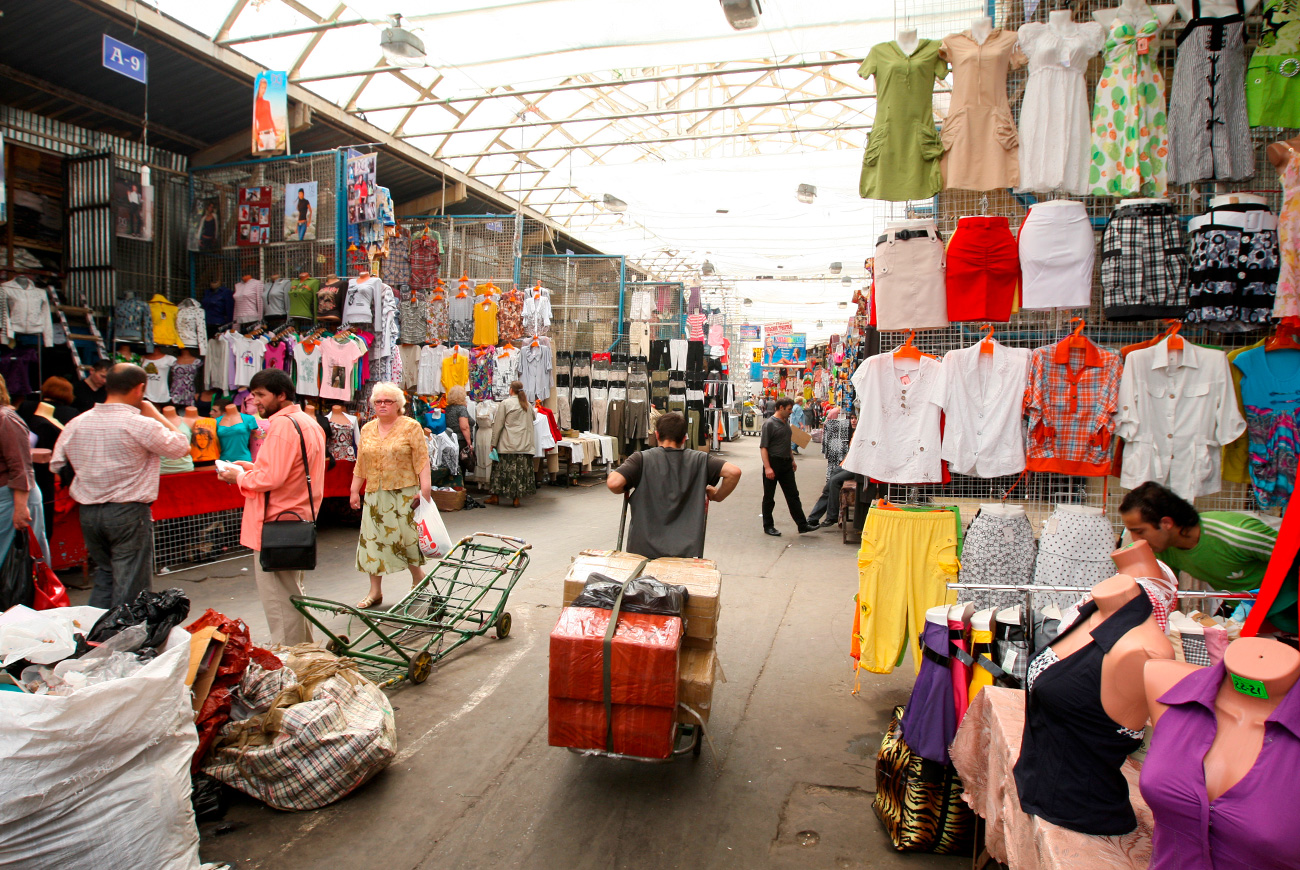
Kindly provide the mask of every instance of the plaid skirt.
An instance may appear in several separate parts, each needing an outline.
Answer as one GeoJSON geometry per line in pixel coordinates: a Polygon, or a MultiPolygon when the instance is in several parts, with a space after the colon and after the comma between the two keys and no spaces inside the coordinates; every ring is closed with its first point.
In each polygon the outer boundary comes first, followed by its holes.
{"type": "Polygon", "coordinates": [[[423,565],[426,560],[420,548],[418,534],[414,519],[415,500],[419,492],[417,485],[397,490],[382,490],[365,494],[357,552],[357,569],[363,573],[383,576],[404,570],[410,565],[423,565]]]}
{"type": "Polygon", "coordinates": [[[493,463],[489,489],[499,498],[521,498],[536,493],[536,481],[533,466],[533,456],[529,454],[515,453],[504,453],[493,463]]]}
{"type": "Polygon", "coordinates": [[[1187,312],[1189,260],[1186,237],[1182,225],[1169,203],[1116,206],[1102,234],[1100,276],[1106,320],[1133,321],[1166,318],[1182,319],[1187,312]]]}

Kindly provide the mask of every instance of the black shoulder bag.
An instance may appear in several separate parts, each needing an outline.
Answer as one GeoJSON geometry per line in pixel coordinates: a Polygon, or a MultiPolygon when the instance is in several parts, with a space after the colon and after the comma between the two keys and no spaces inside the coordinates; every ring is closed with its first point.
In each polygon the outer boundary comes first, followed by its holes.
{"type": "Polygon", "coordinates": [[[295,511],[283,511],[273,519],[264,519],[270,516],[269,491],[265,493],[265,505],[259,561],[262,570],[270,572],[279,571],[314,570],[317,559],[316,522],[310,470],[305,447],[305,440],[297,421],[290,417],[290,421],[299,435],[311,512],[311,522],[306,521],[295,511]],[[289,515],[294,519],[283,519],[289,515]]]}

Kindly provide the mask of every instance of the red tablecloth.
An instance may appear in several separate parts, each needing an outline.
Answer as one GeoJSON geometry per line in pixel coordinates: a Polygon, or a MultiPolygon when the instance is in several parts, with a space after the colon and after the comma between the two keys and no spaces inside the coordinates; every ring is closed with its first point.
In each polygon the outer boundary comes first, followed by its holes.
{"type": "MultiPolygon", "coordinates": [[[[164,475],[160,478],[159,495],[152,507],[152,514],[155,521],[244,508],[245,500],[236,487],[217,480],[215,468],[209,467],[189,472],[164,475]]],[[[56,494],[54,523],[50,534],[51,554],[55,570],[61,570],[85,563],[87,555],[80,528],[78,506],[71,498],[66,488],[60,488],[56,494]]],[[[339,460],[325,470],[324,493],[326,497],[349,496],[354,462],[339,460]]]]}

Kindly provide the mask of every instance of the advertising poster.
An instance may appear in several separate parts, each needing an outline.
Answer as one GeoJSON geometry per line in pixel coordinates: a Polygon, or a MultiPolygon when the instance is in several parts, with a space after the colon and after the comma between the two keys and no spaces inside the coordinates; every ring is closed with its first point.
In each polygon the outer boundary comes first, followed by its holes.
{"type": "Polygon", "coordinates": [[[284,240],[289,241],[303,241],[316,239],[317,182],[294,182],[285,184],[284,219],[284,240]]]}
{"type": "Polygon", "coordinates": [[[221,245],[220,226],[220,198],[216,197],[196,198],[191,217],[188,250],[195,252],[214,252],[220,250],[221,245]]]}
{"type": "Polygon", "coordinates": [[[764,345],[764,365],[771,366],[794,367],[803,367],[806,362],[806,334],[802,333],[765,334],[764,345]]]}
{"type": "Polygon", "coordinates": [[[252,139],[252,156],[265,156],[289,153],[289,134],[287,104],[287,73],[280,71],[267,71],[258,74],[254,81],[254,97],[252,139]]]}
{"type": "Polygon", "coordinates": [[[120,171],[115,175],[113,189],[112,201],[116,236],[143,241],[152,241],[153,233],[152,223],[153,199],[153,187],[142,183],[139,173],[120,171]]]}
{"type": "Polygon", "coordinates": [[[236,220],[237,228],[237,244],[243,246],[268,244],[271,240],[271,220],[272,190],[270,186],[241,188],[239,192],[236,220]]]}
{"type": "Polygon", "coordinates": [[[754,341],[759,339],[759,326],[755,324],[741,324],[740,329],[740,340],[745,341],[754,341]]]}
{"type": "Polygon", "coordinates": [[[347,161],[346,179],[347,193],[347,223],[352,224],[376,220],[378,216],[378,193],[376,169],[377,157],[373,153],[352,158],[347,161]]]}

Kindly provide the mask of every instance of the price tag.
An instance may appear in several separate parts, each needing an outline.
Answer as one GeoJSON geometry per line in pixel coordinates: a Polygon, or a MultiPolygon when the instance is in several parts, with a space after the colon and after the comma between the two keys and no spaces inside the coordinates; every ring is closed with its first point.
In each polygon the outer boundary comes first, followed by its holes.
{"type": "Polygon", "coordinates": [[[1136,39],[1136,49],[1138,55],[1147,55],[1150,49],[1151,37],[1143,36],[1136,39]]]}
{"type": "Polygon", "coordinates": [[[1049,535],[1053,535],[1057,533],[1059,524],[1059,520],[1057,516],[1053,515],[1045,522],[1044,534],[1049,535]]]}
{"type": "Polygon", "coordinates": [[[901,384],[905,386],[910,385],[911,381],[909,375],[901,375],[900,380],[901,384]]]}
{"type": "Polygon", "coordinates": [[[1269,699],[1264,682],[1242,677],[1235,674],[1230,674],[1233,686],[1237,691],[1248,696],[1261,699],[1269,699]]]}

